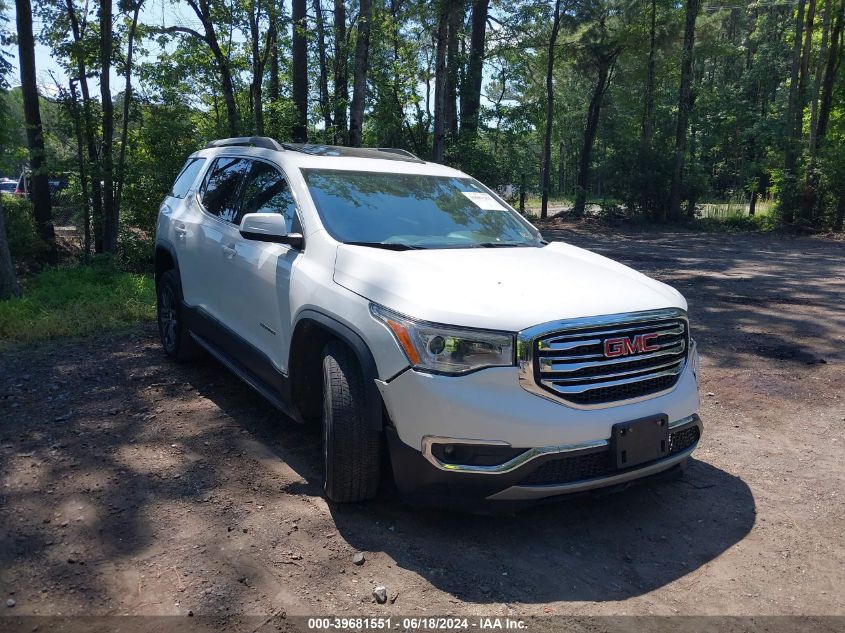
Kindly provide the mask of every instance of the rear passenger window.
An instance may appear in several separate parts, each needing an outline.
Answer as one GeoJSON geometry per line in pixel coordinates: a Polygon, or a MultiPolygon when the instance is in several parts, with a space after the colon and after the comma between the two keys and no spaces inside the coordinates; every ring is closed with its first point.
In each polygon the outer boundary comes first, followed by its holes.
{"type": "Polygon", "coordinates": [[[297,232],[301,231],[296,213],[296,206],[288,184],[283,175],[275,167],[260,161],[255,161],[251,172],[245,184],[241,214],[238,221],[247,213],[275,213],[285,216],[288,232],[297,232]]]}
{"type": "Polygon", "coordinates": [[[209,169],[201,193],[202,204],[207,212],[225,221],[234,223],[238,215],[241,190],[244,178],[249,171],[251,164],[250,160],[228,157],[222,157],[216,159],[209,169]]]}
{"type": "Polygon", "coordinates": [[[205,159],[202,158],[191,159],[187,162],[178,176],[173,186],[170,196],[178,198],[184,198],[187,194],[196,179],[197,175],[204,165],[205,159]]]}

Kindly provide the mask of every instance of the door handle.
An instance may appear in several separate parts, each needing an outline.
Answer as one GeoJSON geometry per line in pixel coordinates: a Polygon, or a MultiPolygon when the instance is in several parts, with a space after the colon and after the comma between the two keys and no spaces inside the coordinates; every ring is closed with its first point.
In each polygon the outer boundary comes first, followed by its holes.
{"type": "Polygon", "coordinates": [[[237,252],[235,248],[224,245],[221,246],[221,247],[224,253],[229,260],[235,256],[236,256],[237,252]]]}
{"type": "Polygon", "coordinates": [[[187,234],[187,230],[184,225],[181,226],[177,225],[174,229],[179,239],[183,239],[185,238],[187,234]]]}

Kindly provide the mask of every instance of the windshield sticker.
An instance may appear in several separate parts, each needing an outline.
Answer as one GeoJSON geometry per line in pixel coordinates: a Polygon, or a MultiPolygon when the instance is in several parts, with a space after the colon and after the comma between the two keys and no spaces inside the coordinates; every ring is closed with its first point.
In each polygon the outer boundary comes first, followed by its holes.
{"type": "Polygon", "coordinates": [[[506,209],[496,200],[489,194],[482,192],[470,192],[462,191],[461,193],[483,210],[494,211],[506,211],[506,209]]]}

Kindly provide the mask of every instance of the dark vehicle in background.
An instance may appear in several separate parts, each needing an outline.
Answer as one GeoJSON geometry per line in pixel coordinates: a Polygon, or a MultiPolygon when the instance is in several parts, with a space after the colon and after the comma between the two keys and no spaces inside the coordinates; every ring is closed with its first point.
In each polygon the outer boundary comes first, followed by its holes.
{"type": "MultiPolygon", "coordinates": [[[[67,174],[51,174],[49,178],[49,185],[51,197],[51,204],[56,207],[58,203],[57,198],[62,194],[60,193],[69,187],[69,178],[67,174]]],[[[32,195],[31,178],[31,172],[28,170],[24,170],[18,179],[14,194],[20,196],[24,196],[31,199],[32,195]]]]}
{"type": "Polygon", "coordinates": [[[10,179],[4,178],[0,180],[0,195],[15,195],[17,187],[17,181],[10,179]]]}

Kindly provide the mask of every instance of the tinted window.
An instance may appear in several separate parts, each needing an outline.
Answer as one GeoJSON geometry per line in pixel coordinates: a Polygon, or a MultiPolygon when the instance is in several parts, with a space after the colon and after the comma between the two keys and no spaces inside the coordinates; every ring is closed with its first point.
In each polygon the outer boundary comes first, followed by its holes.
{"type": "Polygon", "coordinates": [[[538,246],[542,243],[536,231],[503,203],[472,178],[411,174],[312,169],[301,169],[326,230],[339,241],[400,245],[419,248],[462,248],[502,246],[538,246]]]}
{"type": "Polygon", "coordinates": [[[266,163],[256,161],[244,187],[242,210],[238,222],[246,213],[274,213],[283,215],[287,222],[288,232],[301,232],[296,214],[296,208],[294,200],[287,182],[277,169],[266,163]]]}
{"type": "Polygon", "coordinates": [[[245,159],[222,157],[215,160],[211,166],[202,189],[202,203],[208,213],[215,215],[228,222],[235,222],[238,215],[240,196],[243,180],[250,168],[252,162],[245,159]]]}
{"type": "Polygon", "coordinates": [[[184,198],[187,194],[191,186],[194,182],[198,173],[201,169],[205,161],[204,157],[196,159],[190,159],[183,168],[176,180],[171,191],[170,195],[177,198],[184,198]]]}

